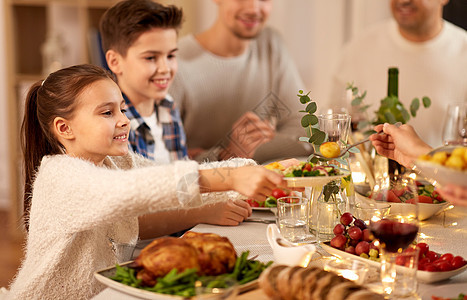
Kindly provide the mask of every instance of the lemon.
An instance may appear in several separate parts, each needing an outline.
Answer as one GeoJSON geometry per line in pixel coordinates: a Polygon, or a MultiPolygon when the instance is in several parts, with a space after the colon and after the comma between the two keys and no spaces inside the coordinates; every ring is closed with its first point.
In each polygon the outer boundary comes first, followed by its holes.
{"type": "Polygon", "coordinates": [[[462,157],[464,156],[466,151],[467,151],[467,148],[465,147],[457,147],[452,151],[451,155],[454,156],[458,156],[462,157]]]}
{"type": "Polygon", "coordinates": [[[341,150],[339,145],[335,142],[327,142],[320,145],[320,151],[323,156],[327,158],[334,158],[339,156],[341,150]]]}
{"type": "Polygon", "coordinates": [[[445,166],[456,169],[461,170],[464,168],[464,162],[462,157],[458,156],[451,155],[446,161],[445,166]]]}
{"type": "Polygon", "coordinates": [[[270,170],[284,170],[284,167],[278,162],[274,162],[270,163],[266,165],[265,164],[265,168],[269,169],[270,170]]]}
{"type": "Polygon", "coordinates": [[[447,153],[443,151],[441,152],[434,153],[431,159],[431,161],[442,165],[446,162],[447,158],[447,153]]]}

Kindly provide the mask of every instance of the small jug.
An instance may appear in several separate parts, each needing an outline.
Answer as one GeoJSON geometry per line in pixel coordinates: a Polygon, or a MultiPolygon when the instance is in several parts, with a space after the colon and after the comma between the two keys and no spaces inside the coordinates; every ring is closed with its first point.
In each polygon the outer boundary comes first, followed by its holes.
{"type": "Polygon", "coordinates": [[[299,266],[306,267],[310,261],[312,256],[316,252],[316,247],[310,244],[304,245],[295,245],[282,237],[278,228],[276,224],[270,224],[267,228],[267,238],[270,245],[273,251],[273,255],[276,263],[281,264],[292,266],[299,266]]]}

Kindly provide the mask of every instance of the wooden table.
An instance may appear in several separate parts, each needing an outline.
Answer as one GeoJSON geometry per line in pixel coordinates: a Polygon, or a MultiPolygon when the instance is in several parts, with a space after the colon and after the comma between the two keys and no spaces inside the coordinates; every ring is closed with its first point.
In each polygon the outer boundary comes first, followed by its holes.
{"type": "MultiPolygon", "coordinates": [[[[467,208],[456,207],[437,215],[421,223],[421,233],[419,238],[419,242],[427,242],[432,251],[444,253],[448,252],[467,258],[467,208]]],[[[202,232],[212,232],[229,238],[234,245],[238,253],[246,250],[250,250],[251,255],[258,255],[258,260],[265,261],[273,260],[272,251],[267,241],[266,234],[266,230],[267,224],[257,223],[245,222],[240,225],[233,227],[201,224],[193,228],[193,231],[202,232]]],[[[434,287],[446,284],[455,283],[467,283],[467,272],[465,272],[442,282],[430,284],[419,284],[419,293],[434,287]]],[[[108,288],[92,299],[98,300],[111,299],[120,300],[139,299],[132,296],[120,293],[114,290],[108,288]]],[[[257,289],[238,296],[237,299],[268,299],[261,291],[257,289]]],[[[275,218],[270,212],[254,211],[254,217],[267,218],[275,218]]]]}

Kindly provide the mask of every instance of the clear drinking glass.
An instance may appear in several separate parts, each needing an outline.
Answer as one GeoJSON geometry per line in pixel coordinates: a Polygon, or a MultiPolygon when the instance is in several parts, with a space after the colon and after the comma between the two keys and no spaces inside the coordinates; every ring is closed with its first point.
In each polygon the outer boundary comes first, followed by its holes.
{"type": "Polygon", "coordinates": [[[320,130],[326,133],[328,137],[327,141],[336,142],[342,147],[345,145],[341,142],[347,143],[348,138],[350,131],[350,127],[351,119],[349,114],[338,114],[332,113],[334,114],[324,114],[318,115],[318,122],[320,130]]]}
{"type": "Polygon", "coordinates": [[[310,233],[308,225],[309,211],[309,202],[307,198],[298,196],[289,196],[277,199],[277,223],[282,237],[293,243],[306,243],[315,242],[315,237],[310,233]]]}
{"type": "Polygon", "coordinates": [[[467,145],[467,103],[453,103],[448,105],[448,108],[444,122],[442,137],[443,143],[445,145],[467,145]]]}

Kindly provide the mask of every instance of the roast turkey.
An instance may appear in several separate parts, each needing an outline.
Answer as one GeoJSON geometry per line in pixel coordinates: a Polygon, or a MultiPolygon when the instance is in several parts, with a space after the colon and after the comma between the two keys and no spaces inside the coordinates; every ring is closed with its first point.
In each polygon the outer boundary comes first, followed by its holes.
{"type": "Polygon", "coordinates": [[[182,272],[187,269],[196,268],[199,275],[217,275],[232,272],[237,258],[235,250],[231,242],[225,237],[210,233],[197,233],[188,231],[182,238],[167,237],[156,239],[143,249],[139,255],[135,260],[131,267],[137,269],[137,278],[142,280],[145,285],[152,286],[157,282],[156,279],[165,275],[175,268],[178,272],[182,272]]]}

